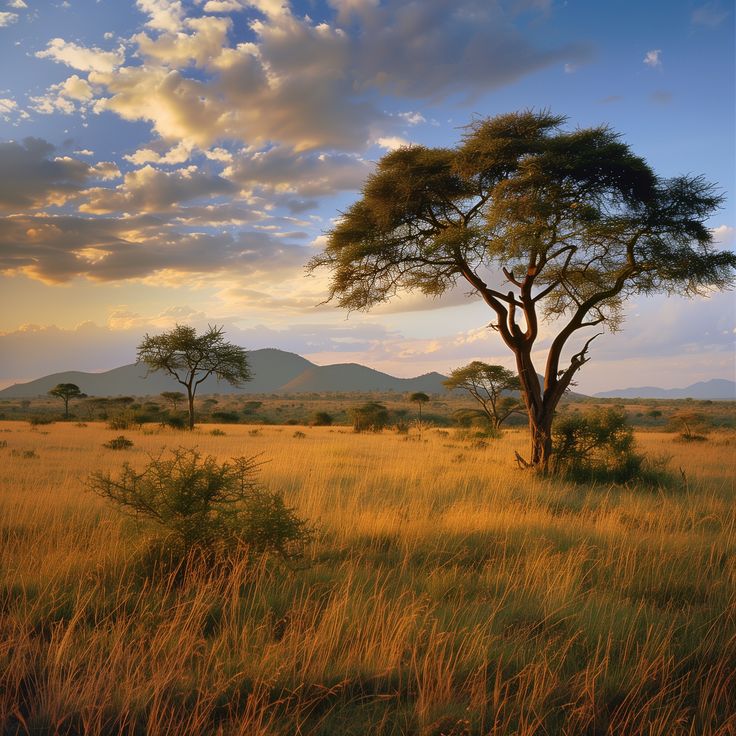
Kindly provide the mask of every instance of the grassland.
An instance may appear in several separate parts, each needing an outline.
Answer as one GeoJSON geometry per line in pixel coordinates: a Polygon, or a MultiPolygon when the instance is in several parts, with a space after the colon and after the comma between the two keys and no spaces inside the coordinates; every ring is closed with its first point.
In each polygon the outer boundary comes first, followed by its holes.
{"type": "Polygon", "coordinates": [[[135,446],[122,452],[103,449],[102,443],[119,434],[100,425],[53,424],[33,429],[23,422],[0,422],[0,495],[0,721],[3,733],[320,735],[351,734],[485,735],[578,734],[727,735],[736,733],[736,499],[733,467],[736,433],[719,430],[702,443],[677,443],[670,432],[639,433],[640,448],[652,455],[667,454],[679,482],[668,489],[575,486],[534,476],[515,467],[513,449],[526,450],[526,432],[514,429],[482,448],[461,442],[452,431],[424,431],[422,442],[393,433],[354,435],[345,428],[223,425],[217,437],[209,424],[190,434],[156,428],[125,431],[135,446]],[[118,468],[125,459],[138,468],[163,447],[189,446],[222,459],[263,452],[262,481],[320,527],[305,565],[293,570],[273,560],[238,560],[216,571],[192,565],[183,577],[151,578],[141,560],[148,530],[84,489],[91,471],[118,468]]]}

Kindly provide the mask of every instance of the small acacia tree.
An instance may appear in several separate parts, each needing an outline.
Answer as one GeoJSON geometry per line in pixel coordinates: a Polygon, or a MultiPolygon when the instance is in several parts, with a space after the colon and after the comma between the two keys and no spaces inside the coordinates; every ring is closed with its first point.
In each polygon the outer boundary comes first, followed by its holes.
{"type": "Polygon", "coordinates": [[[151,371],[164,370],[174,377],[180,384],[186,388],[189,414],[189,428],[194,429],[194,400],[197,389],[207,378],[213,375],[235,386],[240,386],[251,378],[245,349],[225,341],[223,327],[211,326],[201,335],[197,335],[195,328],[189,326],[177,325],[171,331],[155,336],[146,335],[138,347],[137,360],[146,364],[151,371]]]}
{"type": "Polygon", "coordinates": [[[627,297],[660,292],[691,296],[732,284],[736,255],[715,249],[707,219],[723,201],[712,185],[695,175],[663,180],[607,127],[564,131],[565,117],[528,111],[472,122],[458,148],[403,147],[384,156],[362,189],[362,197],[348,209],[328,235],[326,250],[311,260],[309,268],[328,268],[332,274],[329,298],[348,309],[367,310],[402,290],[418,290],[433,297],[464,280],[494,314],[492,325],[514,356],[531,432],[531,465],[546,470],[552,451],[552,425],[556,407],[578,371],[588,360],[588,349],[595,334],[574,342],[581,331],[601,325],[616,331],[627,297]],[[559,324],[549,346],[541,387],[532,355],[543,318],[559,324]]]}
{"type": "Polygon", "coordinates": [[[84,394],[76,384],[70,383],[61,383],[48,391],[49,395],[62,399],[64,403],[64,418],[69,419],[69,400],[76,398],[86,398],[86,394],[84,394]]]}
{"type": "Polygon", "coordinates": [[[415,392],[410,395],[409,399],[412,403],[416,403],[418,407],[419,422],[422,423],[422,404],[429,402],[429,397],[426,393],[422,392],[415,392]]]}
{"type": "Polygon", "coordinates": [[[174,412],[176,412],[178,406],[186,397],[185,393],[178,391],[165,391],[160,394],[165,400],[171,404],[172,410],[174,412]]]}
{"type": "Polygon", "coordinates": [[[494,430],[498,430],[503,422],[512,414],[525,412],[523,402],[518,398],[508,394],[520,391],[520,383],[517,376],[511,371],[499,365],[492,365],[479,361],[474,361],[467,365],[453,370],[448,378],[442,383],[450,390],[461,389],[467,391],[480,405],[484,414],[494,430]]]}

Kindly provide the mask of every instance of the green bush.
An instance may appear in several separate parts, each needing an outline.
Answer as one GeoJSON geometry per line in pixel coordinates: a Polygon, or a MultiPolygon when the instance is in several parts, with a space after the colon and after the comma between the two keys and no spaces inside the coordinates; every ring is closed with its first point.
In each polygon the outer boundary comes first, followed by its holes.
{"type": "Polygon", "coordinates": [[[133,446],[133,442],[129,439],[122,435],[117,436],[119,437],[114,438],[103,444],[103,447],[114,450],[118,450],[127,449],[133,446]]]}
{"type": "Polygon", "coordinates": [[[186,416],[177,414],[167,416],[161,425],[166,426],[175,429],[183,430],[188,428],[188,420],[186,416]]]}
{"type": "Polygon", "coordinates": [[[212,419],[222,423],[237,423],[239,419],[239,415],[235,412],[222,410],[224,411],[216,411],[212,413],[212,419]]]}
{"type": "Polygon", "coordinates": [[[633,429],[628,423],[625,412],[615,408],[599,408],[584,415],[578,414],[563,416],[556,421],[553,431],[553,445],[552,468],[554,472],[579,480],[597,479],[624,482],[642,476],[645,457],[635,452],[633,429]]]}
{"type": "Polygon", "coordinates": [[[379,432],[383,430],[388,424],[389,420],[389,413],[387,408],[382,404],[378,402],[367,402],[359,407],[352,409],[350,412],[353,422],[354,431],[359,433],[364,431],[379,432]]]}
{"type": "Polygon", "coordinates": [[[309,424],[313,426],[331,426],[333,422],[333,416],[325,411],[316,411],[312,416],[310,420],[309,424]]]}
{"type": "Polygon", "coordinates": [[[213,456],[202,457],[196,450],[180,448],[154,458],[139,474],[128,463],[124,464],[120,476],[116,479],[109,473],[96,472],[90,476],[89,487],[95,494],[112,501],[126,512],[150,520],[165,539],[169,550],[185,557],[194,551],[202,553],[224,553],[245,547],[257,553],[274,552],[286,559],[298,559],[311,533],[309,526],[288,507],[280,495],[266,490],[257,482],[257,472],[260,465],[256,457],[241,457],[220,464],[213,456]]]}

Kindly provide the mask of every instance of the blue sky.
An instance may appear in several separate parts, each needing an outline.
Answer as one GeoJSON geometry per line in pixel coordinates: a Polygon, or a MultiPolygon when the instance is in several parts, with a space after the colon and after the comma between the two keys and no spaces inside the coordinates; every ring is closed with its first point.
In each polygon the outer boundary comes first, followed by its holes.
{"type": "MultiPolygon", "coordinates": [[[[512,364],[497,336],[486,328],[492,315],[458,289],[437,302],[411,294],[367,315],[350,315],[324,304],[326,275],[306,279],[303,264],[320,247],[326,231],[385,152],[401,144],[453,145],[470,119],[526,108],[546,108],[569,116],[570,127],[609,124],[663,176],[699,172],[726,193],[726,204],[710,223],[721,246],[733,248],[736,219],[734,204],[734,10],[731,2],[597,2],[538,0],[320,0],[283,3],[279,0],[75,0],[60,1],[0,0],[0,369],[0,386],[64,369],[103,370],[131,361],[141,334],[183,322],[224,324],[232,340],[248,348],[275,347],[298,352],[320,363],[357,361],[398,375],[450,370],[473,359],[512,364]]],[[[713,377],[733,377],[734,295],[720,294],[694,301],[661,298],[633,300],[622,333],[599,338],[579,379],[578,389],[590,392],[625,385],[677,386],[713,377]]]]}

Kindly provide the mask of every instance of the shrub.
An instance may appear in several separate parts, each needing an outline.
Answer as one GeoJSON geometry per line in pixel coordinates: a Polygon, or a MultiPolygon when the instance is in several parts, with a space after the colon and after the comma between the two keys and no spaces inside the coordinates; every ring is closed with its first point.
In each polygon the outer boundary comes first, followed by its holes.
{"type": "Polygon", "coordinates": [[[211,430],[210,435],[215,436],[225,436],[226,434],[224,431],[218,428],[214,428],[216,429],[211,430]]]}
{"type": "Polygon", "coordinates": [[[46,416],[40,416],[37,415],[30,417],[29,422],[32,427],[43,425],[48,425],[54,423],[55,420],[53,418],[46,416]]]}
{"type": "Polygon", "coordinates": [[[313,414],[311,419],[309,423],[313,426],[331,426],[333,422],[333,416],[325,411],[318,411],[313,414]]]}
{"type": "Polygon", "coordinates": [[[132,413],[126,411],[117,414],[110,418],[107,425],[109,429],[118,430],[125,430],[130,429],[134,421],[132,413]]]}
{"type": "Polygon", "coordinates": [[[306,438],[306,434],[304,432],[300,431],[295,431],[293,434],[293,438],[302,439],[306,438]]]}
{"type": "Polygon", "coordinates": [[[293,509],[287,507],[279,494],[268,492],[257,481],[257,472],[260,465],[256,457],[240,457],[221,464],[212,456],[203,457],[195,450],[179,448],[153,458],[141,473],[136,473],[128,463],[124,464],[120,475],[116,480],[108,473],[97,472],[90,476],[89,487],[95,494],[112,501],[127,512],[148,519],[160,530],[172,552],[185,556],[194,551],[203,553],[226,552],[245,546],[256,552],[274,552],[287,559],[295,559],[301,556],[305,542],[311,537],[311,531],[306,522],[296,516],[293,509]]]}
{"type": "Polygon", "coordinates": [[[212,413],[212,419],[222,423],[237,423],[239,419],[239,415],[235,412],[229,411],[216,411],[212,413]]]}
{"type": "Polygon", "coordinates": [[[625,412],[617,408],[601,408],[584,415],[577,414],[563,417],[557,420],[553,432],[553,443],[552,470],[575,479],[584,480],[597,477],[601,479],[624,482],[641,476],[645,458],[634,451],[633,428],[628,424],[625,412]]]}
{"type": "Polygon", "coordinates": [[[380,432],[387,426],[389,419],[389,413],[386,407],[382,404],[378,402],[367,402],[359,407],[349,410],[353,420],[353,427],[355,432],[369,431],[374,432],[380,432]]]}
{"type": "Polygon", "coordinates": [[[112,439],[106,443],[103,444],[103,447],[114,450],[120,450],[127,449],[133,446],[134,443],[129,439],[122,435],[120,435],[117,437],[112,439]]]}
{"type": "Polygon", "coordinates": [[[166,417],[162,424],[163,426],[167,426],[174,429],[183,430],[188,427],[188,421],[186,416],[180,415],[171,415],[166,417]]]}

